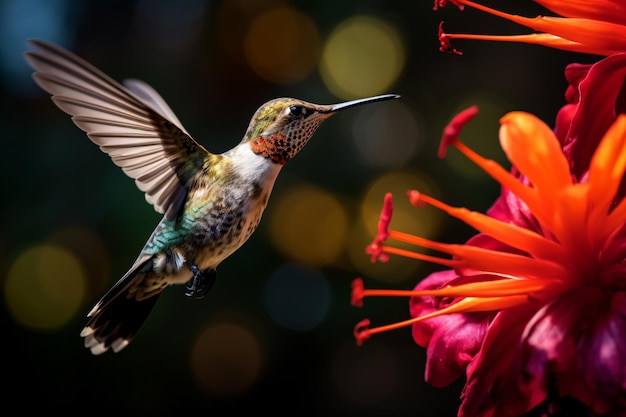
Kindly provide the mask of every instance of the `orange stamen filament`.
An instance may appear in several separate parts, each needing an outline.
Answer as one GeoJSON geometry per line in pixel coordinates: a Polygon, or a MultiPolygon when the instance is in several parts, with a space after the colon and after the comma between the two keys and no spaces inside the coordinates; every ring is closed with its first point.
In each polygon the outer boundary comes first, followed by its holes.
{"type": "Polygon", "coordinates": [[[412,204],[417,207],[423,204],[429,204],[440,209],[450,215],[463,221],[477,230],[511,246],[526,252],[539,259],[546,259],[555,260],[563,264],[569,263],[569,258],[567,253],[559,244],[540,235],[528,229],[522,228],[513,224],[503,222],[481,213],[469,210],[465,208],[453,207],[433,198],[414,190],[407,193],[412,204]]]}
{"type": "Polygon", "coordinates": [[[469,159],[477,165],[504,187],[508,189],[524,202],[540,223],[545,225],[550,230],[554,230],[551,214],[554,212],[554,208],[550,206],[546,200],[541,198],[536,190],[525,185],[518,179],[493,160],[489,160],[484,158],[469,148],[459,140],[450,142],[469,159]]]}
{"type": "MultiPolygon", "coordinates": [[[[393,230],[388,230],[388,238],[439,251],[457,257],[454,261],[441,258],[432,258],[428,261],[452,267],[463,267],[481,271],[488,271],[496,274],[513,275],[523,277],[542,277],[546,276],[559,277],[569,274],[566,267],[552,261],[531,258],[527,256],[487,249],[481,247],[457,244],[448,244],[436,242],[424,238],[393,230]]],[[[410,258],[426,260],[427,255],[424,255],[387,246],[382,246],[382,252],[404,255],[408,253],[410,258]]]]}
{"type": "Polygon", "coordinates": [[[532,293],[561,286],[562,282],[557,280],[549,279],[536,280],[516,279],[499,279],[501,280],[482,281],[452,286],[447,286],[439,289],[429,290],[398,290],[364,289],[359,292],[361,298],[376,296],[413,297],[421,297],[425,296],[440,297],[477,297],[484,298],[505,297],[532,293]]]}
{"type": "MultiPolygon", "coordinates": [[[[452,268],[453,268],[459,263],[452,260],[438,257],[427,255],[421,253],[394,247],[385,245],[381,246],[382,252],[395,255],[418,260],[434,263],[452,268]]],[[[390,230],[390,234],[396,231],[390,230]]]]}
{"type": "Polygon", "coordinates": [[[600,50],[604,51],[608,49],[621,50],[626,49],[626,41],[623,36],[624,30],[624,26],[618,24],[590,19],[578,18],[568,18],[544,16],[538,16],[534,18],[529,18],[517,15],[508,14],[467,0],[457,0],[456,3],[468,6],[492,15],[497,16],[502,18],[538,31],[550,33],[573,42],[584,44],[593,50],[600,50]],[[612,48],[606,48],[609,44],[612,48]]]}
{"type": "Polygon", "coordinates": [[[440,33],[440,37],[448,39],[474,40],[483,41],[508,42],[532,44],[539,45],[562,50],[579,53],[586,53],[607,56],[619,52],[611,49],[594,48],[590,48],[586,45],[581,43],[572,41],[549,33],[537,33],[521,35],[482,35],[474,34],[440,33]]]}
{"type": "Polygon", "coordinates": [[[470,297],[462,299],[456,303],[444,308],[425,315],[399,322],[372,328],[368,328],[369,320],[363,320],[355,326],[354,332],[358,345],[362,344],[364,340],[374,334],[406,327],[418,322],[443,315],[458,313],[480,312],[500,310],[513,307],[524,304],[528,301],[528,295],[516,295],[504,298],[499,297],[489,298],[476,298],[470,297]]]}

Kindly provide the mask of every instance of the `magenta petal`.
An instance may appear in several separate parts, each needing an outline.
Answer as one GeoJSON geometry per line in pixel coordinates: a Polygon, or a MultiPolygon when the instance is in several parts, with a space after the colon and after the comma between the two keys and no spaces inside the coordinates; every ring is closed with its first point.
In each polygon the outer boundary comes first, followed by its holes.
{"type": "Polygon", "coordinates": [[[565,142],[566,142],[568,133],[570,129],[572,121],[578,109],[578,104],[566,104],[561,108],[557,114],[555,126],[554,131],[555,135],[561,143],[562,147],[565,142]]]}
{"type": "MultiPolygon", "coordinates": [[[[434,332],[438,327],[437,317],[432,319],[414,324],[412,328],[413,337],[416,343],[422,347],[426,347],[430,341],[434,332]]],[[[431,274],[419,283],[415,288],[416,290],[433,289],[437,289],[446,284],[457,277],[456,273],[450,269],[444,271],[436,272],[431,274]]],[[[412,297],[410,300],[410,313],[412,317],[418,317],[433,312],[439,307],[434,297],[412,297]]]]}
{"type": "MultiPolygon", "coordinates": [[[[570,327],[581,331],[576,336],[576,354],[560,381],[560,395],[574,397],[586,405],[597,414],[622,415],[626,409],[626,293],[622,290],[611,295],[597,290],[598,295],[594,299],[596,303],[587,302],[587,308],[578,310],[578,315],[575,323],[570,323],[570,327]]],[[[589,297],[589,291],[585,294],[589,297]]]]}
{"type": "MultiPolygon", "coordinates": [[[[507,223],[511,223],[521,227],[541,233],[541,229],[535,217],[526,204],[516,195],[506,188],[502,188],[501,194],[487,212],[489,216],[507,223]]],[[[529,181],[518,173],[514,166],[510,172],[519,177],[520,181],[529,186],[529,181]]]]}
{"type": "Polygon", "coordinates": [[[567,66],[565,70],[565,78],[569,84],[565,93],[565,97],[567,104],[562,107],[559,111],[556,118],[556,122],[554,130],[555,134],[562,146],[567,143],[567,135],[570,129],[573,118],[578,108],[578,104],[580,100],[579,85],[582,80],[586,77],[591,66],[590,64],[582,64],[574,63],[567,66]]]}
{"type": "MultiPolygon", "coordinates": [[[[475,314],[452,314],[436,317],[414,324],[412,329],[415,342],[419,345],[427,348],[427,360],[425,374],[425,380],[430,384],[437,387],[446,386],[463,375],[465,369],[479,349],[488,325],[491,314],[479,313],[475,314]]],[[[430,313],[438,309],[440,305],[440,300],[433,297],[413,297],[410,302],[411,315],[415,317],[430,313]]],[[[440,288],[457,278],[457,274],[450,270],[446,270],[432,274],[420,283],[415,289],[427,289],[440,288]]]]}
{"type": "Polygon", "coordinates": [[[516,387],[509,384],[508,388],[523,394],[529,400],[526,406],[508,410],[514,413],[521,413],[528,410],[527,406],[536,406],[544,399],[548,384],[556,384],[560,396],[573,398],[584,404],[596,413],[613,415],[617,411],[626,409],[626,317],[626,292],[622,291],[612,294],[596,288],[589,287],[575,289],[565,292],[541,309],[528,324],[522,338],[522,345],[510,374],[521,376],[516,387]]]}
{"type": "Polygon", "coordinates": [[[528,408],[532,407],[526,396],[517,389],[517,382],[504,377],[512,375],[512,368],[519,346],[521,336],[528,321],[537,309],[531,304],[504,310],[498,313],[489,327],[480,350],[468,370],[467,376],[468,380],[463,392],[461,405],[458,416],[463,417],[516,415],[510,413],[509,407],[522,408],[528,408]],[[519,407],[521,403],[525,407],[519,407]],[[500,409],[500,413],[495,411],[500,409]]]}
{"type": "Polygon", "coordinates": [[[437,327],[427,347],[427,360],[425,372],[425,380],[430,384],[436,387],[445,387],[463,375],[467,366],[474,358],[479,349],[488,326],[490,316],[485,314],[450,314],[437,319],[437,327]]]}
{"type": "Polygon", "coordinates": [[[592,64],[585,64],[573,63],[566,66],[564,73],[566,80],[569,84],[566,90],[565,95],[566,102],[570,104],[577,104],[580,100],[579,86],[581,81],[586,77],[592,64]]]}
{"type": "Polygon", "coordinates": [[[615,120],[617,114],[626,112],[626,86],[624,82],[626,78],[626,53],[620,53],[609,56],[591,66],[584,80],[580,81],[580,100],[576,114],[573,118],[564,148],[564,152],[572,164],[573,174],[579,177],[588,169],[591,158],[599,142],[609,127],[615,120]]]}

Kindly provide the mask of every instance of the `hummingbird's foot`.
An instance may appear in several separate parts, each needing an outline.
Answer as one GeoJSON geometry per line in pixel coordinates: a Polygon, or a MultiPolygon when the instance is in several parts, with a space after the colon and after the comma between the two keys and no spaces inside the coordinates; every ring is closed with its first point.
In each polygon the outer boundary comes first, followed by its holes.
{"type": "Polygon", "coordinates": [[[213,286],[216,280],[216,270],[214,269],[201,270],[193,263],[188,261],[189,267],[194,276],[187,282],[185,296],[194,297],[197,299],[203,298],[210,290],[213,286]]]}

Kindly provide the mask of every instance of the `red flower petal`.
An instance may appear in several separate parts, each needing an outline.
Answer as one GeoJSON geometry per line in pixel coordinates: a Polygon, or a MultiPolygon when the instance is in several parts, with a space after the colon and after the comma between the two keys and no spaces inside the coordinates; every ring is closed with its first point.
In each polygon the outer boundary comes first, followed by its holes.
{"type": "MultiPolygon", "coordinates": [[[[517,357],[518,362],[508,375],[521,375],[517,382],[503,378],[497,382],[499,392],[506,397],[507,404],[512,405],[510,392],[524,393],[530,404],[536,405],[544,399],[546,386],[556,380],[561,397],[574,397],[598,414],[613,413],[626,407],[626,347],[623,342],[623,336],[626,332],[626,292],[622,291],[611,294],[600,289],[580,288],[564,293],[540,310],[528,324],[522,338],[522,346],[517,357]]],[[[520,407],[512,411],[519,413],[527,411],[528,407],[520,407]]]]}
{"type": "Polygon", "coordinates": [[[626,113],[626,53],[620,53],[608,57],[591,66],[587,75],[580,83],[580,101],[576,114],[573,118],[564,148],[564,152],[572,164],[573,174],[579,177],[587,170],[592,156],[604,134],[615,120],[617,114],[626,113]]]}
{"type": "MultiPolygon", "coordinates": [[[[510,375],[513,362],[525,326],[530,318],[536,311],[536,307],[531,304],[500,311],[489,327],[482,346],[475,359],[467,368],[468,380],[462,395],[462,402],[458,416],[463,417],[516,415],[508,412],[511,406],[525,400],[526,396],[517,398],[519,393],[512,391],[507,391],[504,397],[500,396],[498,391],[492,392],[496,381],[504,375],[510,375]],[[500,414],[496,413],[496,409],[502,410],[500,414]]],[[[526,403],[528,409],[532,408],[532,404],[526,403]]]]}
{"type": "MultiPolygon", "coordinates": [[[[446,386],[463,375],[465,369],[479,349],[490,319],[494,315],[490,313],[474,313],[470,314],[452,314],[433,318],[413,324],[412,330],[414,339],[417,344],[427,348],[427,360],[425,372],[425,380],[430,384],[437,387],[446,386]]],[[[411,297],[410,308],[413,318],[435,311],[439,308],[439,301],[433,297],[411,297]]],[[[456,276],[455,271],[447,270],[432,274],[421,282],[416,288],[421,290],[439,288],[444,284],[451,282],[456,276]]]]}

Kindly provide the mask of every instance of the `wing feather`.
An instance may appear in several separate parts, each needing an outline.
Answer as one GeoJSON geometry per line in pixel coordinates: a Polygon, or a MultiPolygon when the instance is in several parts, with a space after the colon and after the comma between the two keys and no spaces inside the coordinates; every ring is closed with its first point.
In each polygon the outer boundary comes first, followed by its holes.
{"type": "Polygon", "coordinates": [[[129,176],[134,179],[138,188],[145,193],[146,200],[159,212],[171,219],[177,215],[185,199],[189,182],[203,165],[209,153],[188,134],[174,113],[163,99],[153,88],[138,80],[129,80],[124,87],[90,64],[70,52],[55,45],[39,40],[30,40],[31,51],[25,53],[26,59],[35,70],[33,77],[40,87],[52,95],[53,102],[62,110],[72,116],[73,122],[129,176]]]}

